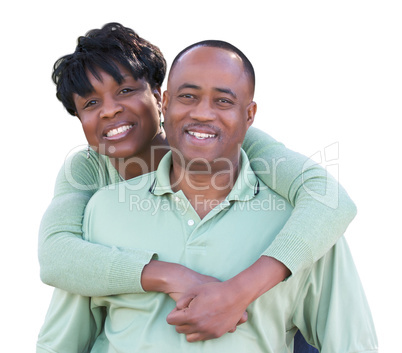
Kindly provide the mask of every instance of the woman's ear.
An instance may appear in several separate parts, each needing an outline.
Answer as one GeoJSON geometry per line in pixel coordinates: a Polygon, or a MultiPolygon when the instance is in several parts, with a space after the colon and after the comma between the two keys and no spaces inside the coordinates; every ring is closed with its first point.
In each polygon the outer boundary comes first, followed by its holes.
{"type": "Polygon", "coordinates": [[[161,88],[162,87],[158,86],[153,89],[153,94],[157,102],[157,106],[160,112],[161,110],[162,112],[162,99],[161,88]]]}

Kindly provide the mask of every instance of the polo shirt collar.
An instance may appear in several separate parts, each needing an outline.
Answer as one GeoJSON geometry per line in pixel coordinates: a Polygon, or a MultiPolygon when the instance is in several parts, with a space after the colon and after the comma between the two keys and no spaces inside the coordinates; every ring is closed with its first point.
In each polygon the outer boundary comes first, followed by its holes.
{"type": "MultiPolygon", "coordinates": [[[[241,149],[241,165],[240,172],[234,186],[226,198],[227,201],[249,201],[257,195],[259,191],[259,182],[250,165],[249,159],[243,149],[241,149]]],[[[158,196],[166,194],[173,194],[170,183],[170,172],[172,161],[172,155],[170,150],[161,160],[155,174],[155,178],[150,189],[150,192],[158,196]]]]}
{"type": "Polygon", "coordinates": [[[244,150],[241,148],[241,166],[239,175],[234,186],[230,192],[226,199],[229,201],[249,201],[257,195],[259,191],[259,182],[255,174],[250,165],[249,160],[244,150]]]}

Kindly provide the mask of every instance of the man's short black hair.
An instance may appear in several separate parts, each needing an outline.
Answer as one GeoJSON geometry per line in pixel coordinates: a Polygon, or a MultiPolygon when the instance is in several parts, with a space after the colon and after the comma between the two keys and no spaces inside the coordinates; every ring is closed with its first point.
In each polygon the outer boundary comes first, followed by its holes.
{"type": "Polygon", "coordinates": [[[100,79],[98,71],[102,70],[110,75],[120,84],[123,79],[117,65],[121,65],[129,71],[136,80],[145,79],[152,88],[162,85],[166,72],[166,61],[159,48],[141,37],[131,29],[125,27],[118,23],[108,23],[101,28],[91,30],[84,36],[79,37],[74,53],[63,56],[54,64],[52,79],[57,87],[57,97],[71,115],[75,115],[76,109],[73,99],[73,93],[84,96],[92,92],[93,88],[88,78],[88,72],[100,79]]]}
{"type": "Polygon", "coordinates": [[[172,73],[173,69],[182,56],[194,48],[201,47],[206,47],[219,48],[234,53],[240,57],[243,63],[245,71],[248,75],[251,81],[252,85],[253,93],[255,88],[255,74],[253,66],[250,61],[244,53],[239,49],[233,45],[227,42],[219,40],[205,40],[193,44],[187,47],[180,52],[175,58],[172,63],[170,71],[172,73]]]}

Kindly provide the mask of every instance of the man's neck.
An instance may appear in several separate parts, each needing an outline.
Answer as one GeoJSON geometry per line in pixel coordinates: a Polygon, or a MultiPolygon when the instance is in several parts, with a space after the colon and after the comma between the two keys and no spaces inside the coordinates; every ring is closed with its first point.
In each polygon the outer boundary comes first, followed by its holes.
{"type": "Polygon", "coordinates": [[[181,189],[201,219],[205,217],[211,210],[223,202],[232,189],[237,179],[240,169],[240,160],[229,169],[223,169],[222,166],[214,165],[208,168],[190,168],[174,161],[173,157],[173,164],[170,173],[170,180],[172,189],[175,193],[181,189]]]}

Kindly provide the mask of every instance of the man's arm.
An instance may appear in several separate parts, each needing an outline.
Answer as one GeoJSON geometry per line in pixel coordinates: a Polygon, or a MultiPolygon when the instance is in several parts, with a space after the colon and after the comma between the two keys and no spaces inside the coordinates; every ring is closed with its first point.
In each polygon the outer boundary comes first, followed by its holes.
{"type": "Polygon", "coordinates": [[[354,262],[345,238],[341,238],[331,250],[321,259],[316,263],[304,284],[300,289],[293,317],[293,323],[301,332],[308,342],[316,347],[322,352],[328,353],[377,352],[378,346],[375,329],[370,309],[354,262]]]}
{"type": "Polygon", "coordinates": [[[103,318],[103,313],[100,311],[92,312],[90,308],[90,298],[69,293],[59,289],[55,289],[52,298],[44,323],[39,334],[36,349],[36,353],[45,353],[58,352],[69,353],[86,352],[90,350],[96,338],[102,330],[103,318]]]}

